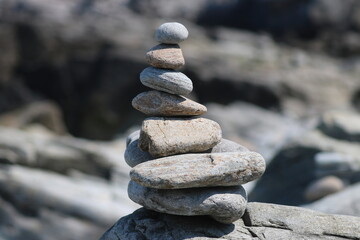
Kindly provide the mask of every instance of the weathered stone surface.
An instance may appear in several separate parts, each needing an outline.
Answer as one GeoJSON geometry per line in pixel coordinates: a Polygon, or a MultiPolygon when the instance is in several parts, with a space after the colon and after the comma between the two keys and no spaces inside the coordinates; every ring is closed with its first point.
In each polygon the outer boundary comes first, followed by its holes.
{"type": "Polygon", "coordinates": [[[184,74],[180,72],[172,70],[164,69],[160,69],[152,67],[148,67],[143,70],[140,74],[140,79],[143,85],[153,89],[179,95],[188,95],[193,89],[193,85],[191,80],[184,74]]]}
{"type": "Polygon", "coordinates": [[[212,217],[216,220],[223,223],[231,223],[241,218],[245,211],[247,201],[246,192],[242,186],[226,187],[191,188],[189,189],[157,189],[145,187],[131,181],[128,187],[128,194],[130,199],[148,209],[170,214],[190,216],[201,215],[208,215],[212,217]]]}
{"type": "Polygon", "coordinates": [[[305,198],[309,201],[314,201],[322,198],[326,196],[340,191],[344,189],[345,185],[343,181],[339,178],[335,176],[327,176],[316,181],[309,186],[308,187],[305,191],[305,198]]]}
{"type": "Polygon", "coordinates": [[[140,134],[139,145],[140,149],[144,151],[148,151],[152,156],[156,157],[167,156],[181,153],[196,152],[200,152],[205,151],[215,146],[221,139],[221,129],[218,123],[211,120],[203,118],[162,118],[154,117],[145,119],[143,122],[140,134]]]}
{"type": "Polygon", "coordinates": [[[253,152],[234,152],[230,153],[191,154],[177,155],[158,159],[140,164],[133,168],[130,173],[131,179],[141,185],[152,188],[171,189],[200,187],[215,186],[233,186],[245,183],[259,178],[265,172],[265,161],[260,154],[253,152]]]}
{"type": "Polygon", "coordinates": [[[149,91],[138,94],[132,101],[132,106],[139,111],[144,113],[148,115],[157,116],[192,116],[204,114],[207,110],[205,106],[198,103],[187,98],[181,96],[169,94],[164,92],[154,91],[149,91]]]}
{"type": "Polygon", "coordinates": [[[159,44],[152,48],[146,53],[146,57],[145,58],[146,60],[151,66],[159,68],[170,69],[176,69],[180,68],[185,65],[185,60],[183,56],[181,48],[176,44],[159,44]]]}
{"type": "MultiPolygon", "coordinates": [[[[142,151],[138,146],[139,131],[137,131],[129,135],[128,139],[132,136],[132,138],[131,142],[127,145],[124,156],[125,160],[129,166],[133,167],[141,163],[149,161],[155,159],[147,152],[142,151]],[[137,137],[133,137],[135,133],[137,133],[137,137]]],[[[212,148],[205,152],[211,153],[232,152],[245,152],[250,151],[246,148],[236,143],[226,139],[222,139],[219,143],[212,148]]]]}
{"type": "Polygon", "coordinates": [[[277,239],[286,240],[332,240],[359,239],[360,218],[347,216],[331,215],[309,210],[303,208],[261,203],[248,203],[245,215],[240,219],[232,224],[220,224],[209,218],[197,216],[193,217],[178,216],[155,212],[142,208],[136,211],[132,214],[122,218],[102,236],[101,240],[114,240],[125,239],[129,240],[148,239],[160,239],[175,240],[179,239],[188,240],[206,240],[219,239],[236,240],[240,239],[259,240],[273,240],[277,239]]]}
{"type": "Polygon", "coordinates": [[[175,22],[169,22],[161,25],[156,29],[155,36],[156,41],[163,43],[172,44],[176,44],[183,41],[187,39],[189,34],[188,31],[185,26],[179,23],[175,22]]]}

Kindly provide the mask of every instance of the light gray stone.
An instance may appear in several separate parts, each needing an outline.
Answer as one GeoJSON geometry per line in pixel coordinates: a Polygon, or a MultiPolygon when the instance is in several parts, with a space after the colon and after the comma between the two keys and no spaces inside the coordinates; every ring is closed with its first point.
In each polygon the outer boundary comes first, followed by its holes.
{"type": "Polygon", "coordinates": [[[169,22],[161,25],[156,29],[155,36],[156,41],[163,43],[172,44],[176,44],[183,41],[187,39],[189,34],[188,31],[185,26],[177,22],[169,22]]]}
{"type": "Polygon", "coordinates": [[[162,91],[173,94],[182,95],[188,95],[193,89],[193,85],[191,80],[184,74],[180,72],[172,70],[166,69],[160,69],[152,67],[148,67],[143,70],[140,74],[140,79],[143,85],[156,90],[162,91]]]}
{"type": "Polygon", "coordinates": [[[132,106],[139,111],[145,114],[153,116],[194,116],[204,114],[207,110],[205,106],[198,103],[187,98],[180,96],[157,91],[149,91],[138,94],[132,101],[132,106]]]}
{"type": "MultiPolygon", "coordinates": [[[[149,161],[155,159],[147,152],[142,151],[138,146],[139,131],[137,131],[128,136],[128,138],[134,134],[137,133],[137,137],[133,139],[127,147],[124,156],[125,160],[129,166],[133,167],[141,163],[149,161]]],[[[236,143],[226,139],[222,139],[216,146],[205,152],[213,153],[230,152],[248,152],[249,150],[243,146],[240,145],[236,143]]]]}
{"type": "Polygon", "coordinates": [[[166,118],[154,117],[145,119],[143,122],[140,134],[139,145],[140,149],[144,151],[148,151],[152,156],[157,157],[167,156],[181,153],[196,152],[203,152],[215,146],[221,139],[221,128],[217,123],[211,120],[203,118],[166,118]]]}
{"type": "Polygon", "coordinates": [[[247,152],[250,150],[245,147],[235,142],[225,139],[221,139],[221,141],[211,149],[209,151],[210,153],[214,153],[231,152],[247,152]]]}
{"type": "Polygon", "coordinates": [[[265,161],[260,154],[253,152],[233,152],[231,153],[190,154],[177,155],[158,159],[140,164],[136,166],[131,170],[130,175],[131,179],[139,184],[147,187],[165,189],[172,189],[215,186],[233,186],[246,183],[259,178],[265,172],[265,161]]]}
{"type": "Polygon", "coordinates": [[[150,49],[146,54],[145,60],[152,66],[157,68],[172,69],[176,69],[180,68],[185,65],[185,60],[183,56],[181,48],[176,44],[159,44],[150,49]]]}
{"type": "Polygon", "coordinates": [[[211,240],[216,239],[237,240],[241,239],[252,240],[323,240],[337,240],[360,239],[360,218],[356,217],[325,214],[319,212],[307,210],[303,208],[261,203],[248,203],[245,215],[240,219],[232,224],[221,224],[209,218],[198,216],[191,217],[171,215],[148,210],[142,208],[136,211],[132,214],[122,218],[116,223],[102,236],[101,240],[112,240],[125,239],[129,240],[148,239],[158,239],[175,240],[179,239],[188,240],[211,240]]]}
{"type": "Polygon", "coordinates": [[[128,194],[130,199],[148,209],[169,214],[190,216],[201,215],[208,215],[212,217],[216,220],[223,223],[231,223],[239,219],[245,212],[247,200],[246,192],[242,186],[226,187],[199,188],[181,189],[173,189],[169,190],[148,188],[140,185],[132,181],[130,181],[128,188],[128,194]]]}
{"type": "Polygon", "coordinates": [[[335,176],[328,176],[320,179],[319,179],[308,186],[308,187],[305,191],[305,196],[306,200],[310,201],[314,201],[322,198],[326,196],[340,191],[344,189],[345,185],[343,181],[339,178],[335,176]]]}

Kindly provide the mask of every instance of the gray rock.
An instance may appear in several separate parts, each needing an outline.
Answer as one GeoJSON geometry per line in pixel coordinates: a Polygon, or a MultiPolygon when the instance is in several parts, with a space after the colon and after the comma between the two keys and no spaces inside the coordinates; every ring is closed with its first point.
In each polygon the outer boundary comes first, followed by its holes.
{"type": "Polygon", "coordinates": [[[344,190],[340,192],[330,195],[321,199],[310,204],[304,205],[304,207],[314,210],[332,214],[340,214],[356,216],[360,217],[360,183],[355,184],[348,187],[344,190]]]}
{"type": "Polygon", "coordinates": [[[181,48],[176,44],[159,44],[149,50],[146,54],[146,61],[152,66],[157,68],[172,69],[176,69],[180,68],[185,65],[185,60],[182,53],[181,48]]]}
{"type": "MultiPolygon", "coordinates": [[[[137,137],[133,139],[127,147],[124,156],[125,160],[129,166],[133,167],[141,163],[149,161],[155,159],[147,152],[142,151],[138,146],[139,131],[137,131],[127,137],[133,136],[133,134],[137,133],[137,137]]],[[[249,150],[242,146],[236,143],[229,140],[223,139],[219,142],[219,143],[212,148],[205,152],[213,153],[230,152],[245,152],[249,151],[249,150]]]]}
{"type": "Polygon", "coordinates": [[[179,95],[188,95],[193,89],[193,85],[191,80],[183,73],[172,70],[164,69],[160,69],[152,67],[148,67],[143,70],[140,74],[140,79],[143,85],[153,89],[179,95]]]}
{"type": "Polygon", "coordinates": [[[156,157],[167,156],[181,153],[196,152],[200,152],[205,151],[215,146],[221,139],[221,128],[217,123],[211,120],[203,118],[166,118],[154,117],[145,119],[143,122],[140,134],[139,145],[140,149],[144,151],[148,151],[152,156],[156,157]]]}
{"type": "Polygon", "coordinates": [[[309,201],[314,201],[322,198],[328,195],[333,194],[342,190],[346,187],[343,181],[339,178],[335,176],[328,176],[323,178],[322,178],[310,184],[308,187],[305,191],[305,198],[309,201]]]}
{"type": "Polygon", "coordinates": [[[132,142],[138,139],[139,139],[140,135],[140,130],[137,130],[133,132],[126,137],[126,146],[127,146],[132,142]]]}
{"type": "Polygon", "coordinates": [[[319,129],[328,135],[335,138],[349,141],[353,141],[360,142],[360,114],[353,112],[347,111],[329,111],[322,116],[322,120],[320,124],[319,129]]]}
{"type": "Polygon", "coordinates": [[[245,215],[240,219],[232,224],[220,224],[206,217],[192,217],[176,216],[147,210],[143,208],[136,211],[132,214],[122,218],[103,235],[101,240],[112,240],[125,239],[129,240],[148,239],[160,239],[175,240],[179,239],[190,240],[203,240],[222,239],[233,240],[237,239],[266,240],[282,239],[301,240],[332,240],[359,239],[360,218],[347,216],[331,215],[309,210],[303,208],[261,203],[248,203],[245,215]]]}
{"type": "Polygon", "coordinates": [[[214,153],[231,152],[247,152],[250,150],[245,147],[239,144],[229,140],[225,139],[221,139],[221,141],[211,149],[209,151],[210,153],[214,153]]]}
{"type": "Polygon", "coordinates": [[[265,172],[265,162],[263,158],[260,154],[253,152],[235,152],[231,153],[190,154],[177,155],[158,159],[140,164],[133,168],[130,173],[131,179],[139,184],[147,187],[165,189],[191,188],[196,187],[219,186],[233,186],[246,183],[259,178],[265,172]]]}
{"type": "Polygon", "coordinates": [[[155,159],[147,152],[142,151],[138,146],[138,140],[134,140],[127,146],[124,154],[124,158],[127,164],[131,167],[133,167],[141,163],[146,162],[150,160],[151,160],[155,159]]]}
{"type": "Polygon", "coordinates": [[[187,98],[181,96],[169,94],[164,92],[154,91],[150,91],[141,93],[134,98],[132,102],[132,106],[139,111],[144,113],[148,115],[157,116],[192,116],[204,114],[207,110],[205,106],[198,103],[187,98]]]}
{"type": "Polygon", "coordinates": [[[231,223],[241,218],[245,211],[247,200],[246,193],[242,186],[228,187],[223,187],[180,189],[175,189],[169,190],[148,188],[131,181],[128,187],[128,194],[130,199],[148,209],[169,214],[190,216],[201,215],[208,215],[212,217],[216,220],[223,223],[231,223]]]}
{"type": "Polygon", "coordinates": [[[169,22],[161,25],[156,29],[155,36],[156,41],[160,42],[161,43],[172,44],[176,44],[181,42],[187,39],[189,34],[189,33],[185,26],[179,23],[175,22],[169,22]]]}

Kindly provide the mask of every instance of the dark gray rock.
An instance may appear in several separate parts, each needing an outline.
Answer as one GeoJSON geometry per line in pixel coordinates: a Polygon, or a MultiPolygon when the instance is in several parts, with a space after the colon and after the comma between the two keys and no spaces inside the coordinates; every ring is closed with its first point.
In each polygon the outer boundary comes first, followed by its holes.
{"type": "Polygon", "coordinates": [[[239,239],[265,240],[284,239],[301,240],[308,239],[315,240],[356,239],[360,238],[360,218],[355,217],[325,214],[318,212],[302,208],[260,203],[248,203],[247,209],[243,218],[231,224],[220,224],[209,218],[203,217],[187,217],[170,215],[147,210],[143,208],[138,210],[132,214],[122,218],[102,236],[101,240],[113,240],[126,239],[130,240],[147,239],[160,239],[175,240],[180,239],[189,240],[202,239],[207,240],[214,239],[226,239],[230,240],[239,239]]]}
{"type": "Polygon", "coordinates": [[[158,189],[144,187],[132,181],[128,185],[128,194],[130,199],[148,209],[169,214],[189,216],[204,215],[208,215],[222,223],[231,223],[241,218],[245,211],[247,200],[246,193],[243,187],[239,186],[231,187],[217,187],[181,189],[174,189],[170,190],[158,189]]]}
{"type": "Polygon", "coordinates": [[[140,74],[140,79],[142,84],[150,88],[157,90],[166,92],[171,94],[184,95],[188,95],[193,89],[193,85],[191,80],[183,73],[168,69],[160,69],[152,67],[148,67],[143,70],[140,74]]]}
{"type": "Polygon", "coordinates": [[[161,43],[170,44],[177,44],[187,39],[189,34],[189,33],[185,26],[180,23],[176,22],[168,22],[161,25],[156,29],[155,34],[155,40],[161,43]]]}
{"type": "Polygon", "coordinates": [[[265,161],[260,154],[253,152],[229,152],[225,153],[191,154],[185,154],[166,157],[143,163],[136,166],[131,170],[130,175],[131,179],[139,184],[147,187],[165,189],[172,189],[217,186],[234,186],[246,183],[257,179],[261,177],[265,170],[265,161]]]}

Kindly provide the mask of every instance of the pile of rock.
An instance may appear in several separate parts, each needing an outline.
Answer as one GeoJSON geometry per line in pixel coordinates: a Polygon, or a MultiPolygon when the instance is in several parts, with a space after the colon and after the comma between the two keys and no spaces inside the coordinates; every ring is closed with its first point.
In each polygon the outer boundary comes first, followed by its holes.
{"type": "Polygon", "coordinates": [[[149,50],[146,55],[146,59],[151,66],[142,71],[139,78],[144,85],[155,90],[141,93],[133,99],[132,107],[152,117],[143,120],[141,131],[130,135],[127,140],[127,148],[125,154],[125,160],[133,168],[130,173],[131,181],[128,187],[128,194],[132,200],[148,209],[176,215],[208,215],[221,223],[230,223],[235,221],[243,215],[246,208],[247,200],[246,192],[241,185],[260,177],[265,170],[265,162],[262,156],[228,140],[222,139],[222,132],[219,124],[211,120],[200,117],[194,117],[207,112],[206,107],[181,95],[188,95],[193,89],[192,81],[184,74],[176,70],[185,65],[184,57],[178,43],[188,38],[188,30],[180,23],[164,23],[156,31],[155,38],[160,44],[149,50]]]}

